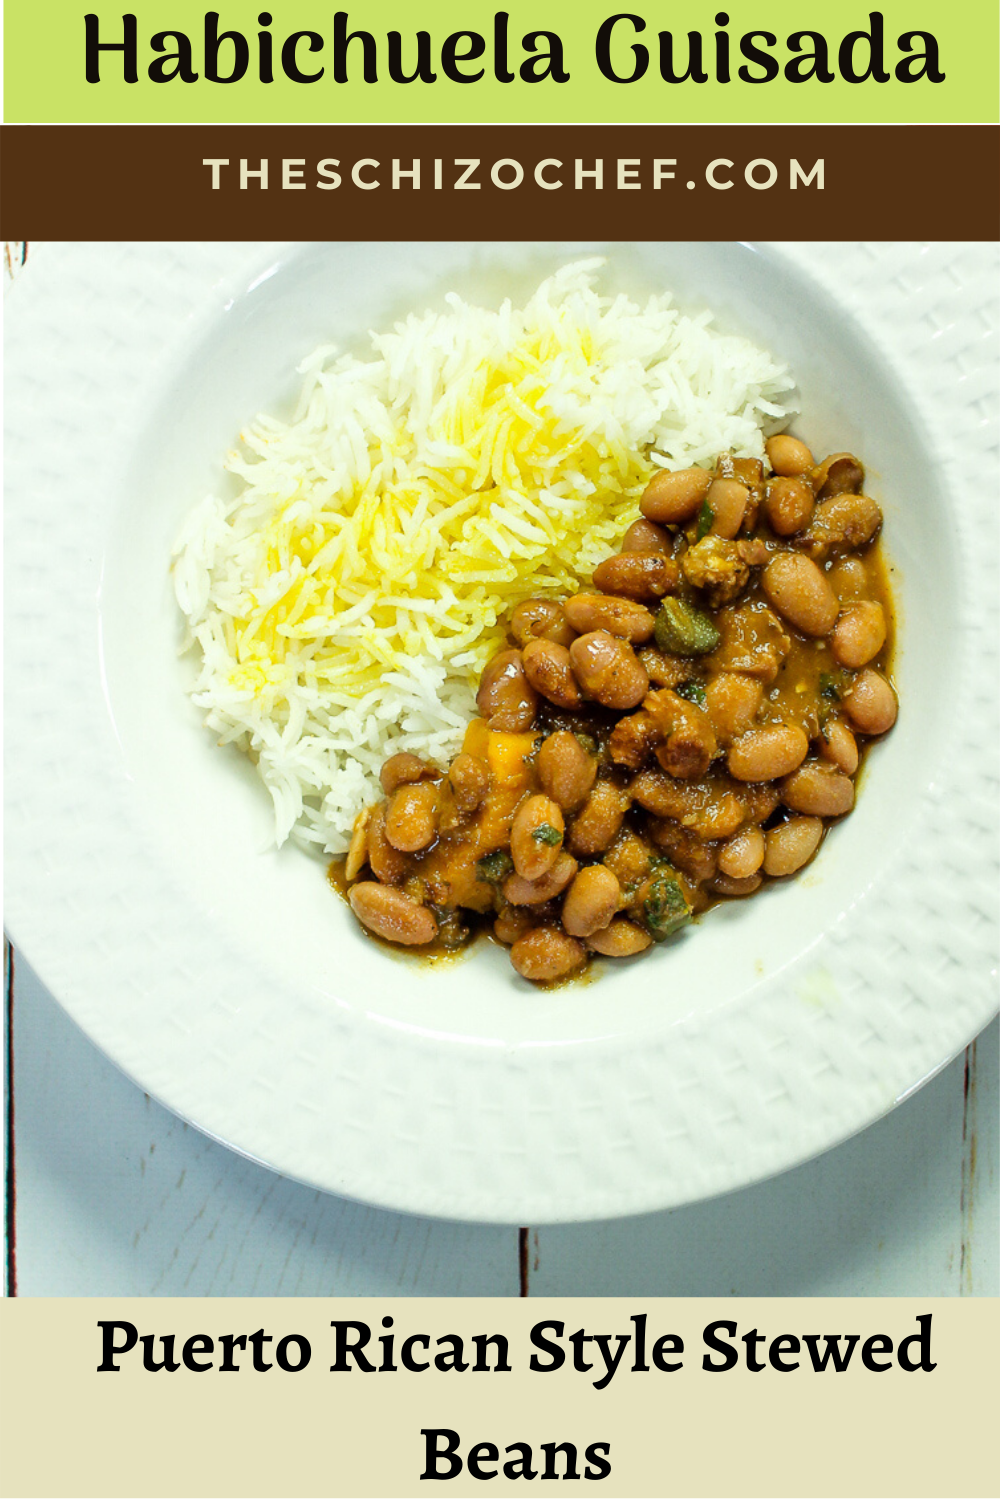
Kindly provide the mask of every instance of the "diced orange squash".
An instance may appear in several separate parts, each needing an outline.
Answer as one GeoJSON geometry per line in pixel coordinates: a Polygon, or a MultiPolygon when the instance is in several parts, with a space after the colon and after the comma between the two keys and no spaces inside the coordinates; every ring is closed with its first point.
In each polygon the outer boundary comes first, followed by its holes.
{"type": "Polygon", "coordinates": [[[463,743],[463,752],[474,756],[485,761],[487,756],[490,733],[486,720],[479,718],[475,718],[468,725],[463,743]]]}
{"type": "Polygon", "coordinates": [[[535,733],[511,733],[488,731],[489,739],[487,754],[487,762],[498,786],[510,790],[528,785],[531,779],[531,770],[527,762],[541,736],[535,733]]]}

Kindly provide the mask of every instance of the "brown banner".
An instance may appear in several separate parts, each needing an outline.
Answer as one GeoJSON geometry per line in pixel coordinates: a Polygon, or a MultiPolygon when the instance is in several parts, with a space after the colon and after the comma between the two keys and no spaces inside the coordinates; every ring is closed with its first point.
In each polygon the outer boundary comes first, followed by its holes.
{"type": "Polygon", "coordinates": [[[383,239],[605,237],[635,240],[749,238],[995,239],[1000,232],[995,190],[1000,164],[1000,129],[993,126],[906,125],[898,126],[417,126],[409,125],[249,126],[7,126],[1,130],[5,238],[143,239],[368,238],[383,239]]]}

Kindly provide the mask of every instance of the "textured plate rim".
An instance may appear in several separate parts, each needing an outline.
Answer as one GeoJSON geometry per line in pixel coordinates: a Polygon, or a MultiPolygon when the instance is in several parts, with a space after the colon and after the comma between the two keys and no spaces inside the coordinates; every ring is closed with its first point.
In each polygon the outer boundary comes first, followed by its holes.
{"type": "MultiPolygon", "coordinates": [[[[48,776],[56,812],[71,812],[84,775],[102,797],[110,791],[107,726],[71,676],[65,681],[81,746],[79,763],[60,777],[53,743],[7,736],[8,915],[15,939],[61,1003],[108,1056],[166,1105],[241,1154],[328,1190],[393,1209],[480,1221],[555,1222],[652,1210],[730,1190],[786,1169],[865,1127],[945,1065],[995,1011],[993,939],[989,903],[995,877],[994,800],[996,601],[990,592],[994,519],[983,486],[968,482],[997,442],[983,432],[996,405],[996,352],[950,385],[924,361],[901,371],[916,318],[893,325],[893,296],[870,330],[932,433],[934,450],[975,498],[962,515],[961,547],[969,589],[961,637],[977,666],[959,689],[977,731],[955,745],[951,772],[975,790],[976,816],[956,834],[943,796],[926,810],[939,856],[960,864],[975,843],[976,896],[944,904],[919,936],[928,986],[939,1002],[918,1004],[918,1037],[912,1035],[916,997],[880,968],[894,1003],[871,1015],[871,995],[849,995],[837,1016],[787,1017],[775,992],[755,1002],[754,1026],[795,1041],[797,1072],[815,1087],[798,1094],[777,1059],[762,1065],[744,1013],[708,1047],[697,1026],[672,1030],[670,1058],[617,1044],[594,1065],[594,1047],[557,1060],[526,1049],[467,1049],[448,1109],[470,1124],[462,1140],[407,1119],[414,1071],[434,1076],[441,1050],[426,1038],[367,1038],[341,1016],[323,1031],[324,1044],[338,1050],[340,1090],[329,1120],[314,1122],[320,1145],[301,1151],[311,1122],[299,1120],[294,1140],[280,1130],[281,1115],[244,1055],[228,1055],[224,1044],[242,974],[238,956],[202,932],[185,950],[183,968],[191,995],[213,995],[203,1017],[162,1014],[155,1048],[127,1028],[128,998],[149,999],[150,948],[130,941],[129,831],[122,806],[115,804],[111,864],[79,859],[68,881],[52,848],[40,852],[39,771],[48,776]],[[651,1134],[647,1156],[625,1163],[606,1142],[583,1163],[577,1146],[540,1165],[529,1127],[539,1099],[599,1098],[607,1086],[629,1088],[651,1134]],[[753,1053],[757,1093],[778,1102],[756,1110],[756,1138],[740,1139],[747,1106],[736,1099],[753,1053]],[[954,982],[954,941],[964,943],[963,992],[947,1011],[938,993],[954,982]],[[838,1053],[855,1082],[847,1100],[822,1083],[838,1053]],[[112,908],[95,935],[88,919],[87,900],[96,889],[112,908]],[[109,967],[121,995],[110,1012],[98,984],[109,967]],[[666,1077],[682,1102],[666,1113],[655,1109],[666,1077]],[[332,1146],[344,1154],[317,1173],[314,1162],[332,1146]],[[476,1165],[488,1159],[504,1169],[484,1183],[476,1165]],[[365,1106],[383,1094],[374,1125],[365,1106]],[[52,914],[53,880],[65,899],[52,914]],[[250,1099],[233,1097],[250,1079],[250,1099]]],[[[40,278],[37,290],[25,274],[8,306],[7,569],[8,640],[34,632],[61,646],[86,617],[89,595],[72,570],[73,548],[87,547],[98,512],[81,503],[60,541],[65,604],[54,619],[45,599],[52,579],[42,515],[55,485],[73,484],[73,444],[51,442],[39,471],[39,445],[50,433],[37,398],[38,364],[27,344],[38,330],[31,308],[44,292],[48,318],[69,317],[81,284],[40,278]]],[[[260,246],[202,246],[146,247],[134,252],[157,293],[112,363],[106,428],[128,426],[136,381],[148,390],[148,371],[170,361],[206,304],[217,302],[263,254],[260,246]],[[166,264],[172,276],[167,297],[156,280],[166,264]]],[[[898,285],[900,252],[882,246],[868,284],[847,285],[831,246],[815,279],[856,315],[898,285]]],[[[113,321],[123,316],[123,287],[93,260],[93,247],[60,247],[113,321]]],[[[983,316],[957,269],[969,255],[986,275],[983,250],[925,246],[926,268],[952,276],[964,317],[983,316]]],[[[8,723],[39,723],[41,686],[15,655],[7,677],[8,723]]],[[[45,393],[86,423],[88,400],[109,395],[98,377],[89,393],[60,389],[58,374],[45,393]]],[[[879,911],[868,910],[849,941],[879,949],[879,911]]],[[[142,896],[169,900],[172,918],[193,918],[167,882],[153,880],[142,896]]],[[[268,1044],[264,1010],[257,1010],[247,1038],[250,1054],[268,1044]]],[[[823,949],[833,964],[846,935],[826,934],[823,949]]],[[[95,472],[80,492],[92,501],[95,472]]]]}

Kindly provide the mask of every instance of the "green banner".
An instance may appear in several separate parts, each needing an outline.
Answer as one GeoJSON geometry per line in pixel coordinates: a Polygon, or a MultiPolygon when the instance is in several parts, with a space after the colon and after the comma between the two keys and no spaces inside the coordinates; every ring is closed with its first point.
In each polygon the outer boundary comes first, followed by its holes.
{"type": "Polygon", "coordinates": [[[995,0],[962,0],[944,7],[929,0],[892,0],[876,12],[850,0],[765,0],[727,5],[638,0],[617,10],[610,0],[534,0],[500,11],[453,0],[428,0],[419,6],[394,0],[339,9],[329,0],[270,0],[266,5],[218,0],[219,10],[206,10],[192,0],[158,0],[123,11],[122,0],[57,1],[48,5],[7,4],[5,20],[5,119],[10,122],[673,122],[991,122],[998,117],[998,10],[995,0]]]}

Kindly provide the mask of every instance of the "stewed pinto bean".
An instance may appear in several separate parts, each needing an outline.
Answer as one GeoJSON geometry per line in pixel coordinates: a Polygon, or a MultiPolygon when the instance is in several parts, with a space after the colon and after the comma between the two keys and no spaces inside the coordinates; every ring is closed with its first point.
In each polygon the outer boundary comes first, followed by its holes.
{"type": "Polygon", "coordinates": [[[511,615],[510,630],[514,638],[523,649],[533,639],[543,638],[568,647],[574,637],[575,633],[566,620],[562,606],[555,601],[543,599],[529,599],[517,605],[511,615]]]}
{"type": "Polygon", "coordinates": [[[721,478],[713,481],[706,494],[705,501],[713,517],[710,528],[710,534],[727,539],[735,538],[741,528],[749,498],[749,489],[735,479],[721,478]]]}
{"type": "Polygon", "coordinates": [[[556,898],[563,892],[573,878],[578,868],[578,861],[565,852],[560,852],[550,870],[532,881],[514,872],[503,882],[503,896],[508,903],[515,906],[538,906],[556,898]]]}
{"type": "Polygon", "coordinates": [[[375,881],[354,883],[349,894],[350,904],[359,921],[370,931],[389,941],[409,946],[422,946],[433,942],[438,932],[437,920],[429,909],[398,889],[375,881]]]}
{"type": "Polygon", "coordinates": [[[629,644],[604,630],[594,630],[578,637],[570,648],[570,658],[577,681],[586,695],[609,708],[618,709],[634,708],[643,700],[649,688],[648,675],[629,644]]]}
{"type": "Polygon", "coordinates": [[[828,580],[843,605],[864,598],[868,590],[869,582],[866,567],[861,557],[851,555],[840,558],[831,565],[827,573],[828,580]]]}
{"type": "Polygon", "coordinates": [[[718,868],[725,875],[735,879],[744,879],[756,874],[764,860],[765,846],[764,834],[758,825],[752,823],[737,833],[724,844],[718,855],[718,868]]]}
{"type": "Polygon", "coordinates": [[[563,708],[572,710],[579,708],[582,702],[582,696],[572,669],[569,651],[564,647],[550,640],[537,639],[528,643],[523,650],[523,664],[525,674],[534,689],[545,698],[563,708]]]}
{"type": "Polygon", "coordinates": [[[543,789],[565,812],[579,807],[590,792],[596,776],[597,763],[594,757],[588,754],[575,735],[569,731],[556,731],[544,740],[538,753],[537,772],[543,789]]]}
{"type": "Polygon", "coordinates": [[[866,495],[849,493],[823,500],[816,507],[809,525],[798,540],[811,556],[820,560],[846,552],[855,551],[869,542],[881,524],[882,514],[876,502],[866,495]]]}
{"type": "Polygon", "coordinates": [[[630,525],[624,535],[621,546],[622,552],[669,552],[672,544],[671,534],[662,527],[644,517],[641,517],[630,525]]]}
{"type": "Polygon", "coordinates": [[[534,927],[536,920],[535,916],[529,909],[505,905],[497,916],[493,930],[495,937],[506,946],[510,946],[534,927]]]}
{"type": "Polygon", "coordinates": [[[799,726],[792,723],[763,726],[749,730],[733,743],[728,753],[727,762],[730,774],[739,781],[752,782],[771,781],[788,774],[802,764],[808,752],[809,741],[806,732],[799,726]]]}
{"type": "Polygon", "coordinates": [[[653,942],[650,933],[626,918],[620,917],[615,919],[606,927],[589,935],[586,941],[586,947],[603,956],[617,958],[634,956],[647,950],[653,942]]]}
{"type": "Polygon", "coordinates": [[[648,484],[640,501],[640,510],[646,519],[663,524],[676,524],[688,521],[697,513],[708,492],[714,476],[707,470],[698,467],[670,472],[663,470],[654,475],[648,484]]]}
{"type": "Polygon", "coordinates": [[[859,765],[859,753],[856,739],[849,726],[840,719],[831,719],[823,726],[820,751],[823,758],[832,762],[847,775],[853,776],[859,765]]]}
{"type": "Polygon", "coordinates": [[[436,837],[439,805],[439,793],[436,787],[427,783],[401,785],[393,794],[388,803],[385,820],[385,835],[391,845],[401,852],[410,853],[426,848],[436,837]]]}
{"type": "Polygon", "coordinates": [[[566,615],[573,628],[582,634],[603,630],[614,636],[636,643],[647,641],[652,637],[655,627],[655,616],[642,604],[633,600],[600,593],[582,593],[567,601],[566,615]]]}
{"type": "Polygon", "coordinates": [[[711,888],[716,894],[728,897],[743,897],[753,894],[762,885],[762,877],[758,872],[746,877],[732,877],[720,872],[712,879],[711,888]]]}
{"type": "Polygon", "coordinates": [[[843,701],[843,706],[856,729],[866,735],[878,735],[887,732],[895,723],[898,707],[895,693],[887,680],[875,669],[869,668],[859,674],[843,701]]]}
{"type": "Polygon", "coordinates": [[[488,722],[492,729],[505,732],[519,732],[530,728],[537,710],[538,699],[525,674],[522,653],[517,650],[507,650],[495,655],[483,671],[477,696],[477,704],[480,713],[488,722]]]}
{"type": "Polygon", "coordinates": [[[766,455],[774,473],[780,476],[798,476],[809,473],[814,467],[814,458],[812,452],[804,442],[787,434],[778,434],[768,439],[765,445],[766,455]]]}
{"type": "Polygon", "coordinates": [[[854,782],[836,767],[824,761],[812,761],[802,766],[783,781],[781,795],[785,805],[795,811],[819,817],[838,817],[850,811],[854,802],[854,782]]]}
{"type": "Polygon", "coordinates": [[[593,573],[593,585],[603,593],[640,601],[658,600],[677,588],[680,575],[677,563],[658,550],[640,551],[636,549],[610,557],[598,566],[593,573]]]}
{"type": "Polygon", "coordinates": [[[400,752],[390,757],[384,762],[380,772],[380,782],[387,795],[391,795],[399,785],[418,782],[427,777],[435,777],[438,773],[417,756],[407,752],[400,752]]]}
{"type": "Polygon", "coordinates": [[[535,928],[516,940],[510,951],[511,962],[516,971],[524,978],[536,983],[551,983],[567,977],[582,966],[586,959],[586,950],[581,942],[565,933],[558,927],[543,926],[535,928]]]}
{"type": "Polygon", "coordinates": [[[813,471],[810,478],[818,499],[823,500],[846,493],[857,493],[862,487],[864,480],[864,468],[852,454],[845,452],[828,455],[813,471]]]}
{"type": "Polygon", "coordinates": [[[520,805],[513,819],[510,838],[511,854],[517,874],[530,881],[537,880],[550,871],[556,863],[562,847],[564,828],[563,814],[558,804],[545,795],[536,795],[528,798],[520,805]]]}
{"type": "Polygon", "coordinates": [[[784,551],[776,555],[762,572],[762,584],[767,597],[782,616],[805,635],[823,637],[832,630],[839,612],[839,602],[824,574],[810,557],[784,551]]]}
{"type": "Polygon", "coordinates": [[[807,525],[812,515],[814,506],[814,496],[810,485],[801,478],[776,476],[768,482],[764,505],[766,517],[773,531],[783,537],[795,534],[807,525]]]}
{"type": "Polygon", "coordinates": [[[874,501],[860,493],[864,469],[850,454],[815,462],[806,446],[786,436],[769,442],[770,478],[760,461],[722,455],[714,469],[656,475],[618,554],[595,566],[592,586],[567,600],[531,598],[512,610],[506,648],[488,664],[462,750],[443,772],[406,751],[389,758],[380,775],[387,800],[364,811],[354,827],[345,873],[356,913],[371,932],[416,947],[454,948],[466,940],[479,917],[509,949],[514,969],[535,983],[555,983],[580,972],[593,952],[616,958],[644,952],[719,899],[745,898],[769,881],[793,874],[816,855],[828,824],[853,808],[855,775],[867,740],[892,726],[898,705],[887,673],[891,610],[875,536],[882,517],[874,501]]]}
{"type": "Polygon", "coordinates": [[[877,601],[862,601],[852,605],[841,614],[834,629],[831,643],[833,654],[840,664],[850,669],[860,669],[877,656],[886,640],[886,623],[883,608],[877,601]]]}
{"type": "Polygon", "coordinates": [[[379,881],[389,885],[401,884],[406,872],[406,857],[387,839],[385,827],[386,809],[383,805],[372,809],[367,832],[367,857],[369,866],[379,881]]]}
{"type": "Polygon", "coordinates": [[[621,892],[618,880],[611,870],[600,864],[586,866],[577,873],[568,889],[563,903],[561,920],[565,931],[576,937],[587,937],[609,925],[617,910],[621,892]]]}
{"type": "Polygon", "coordinates": [[[597,782],[583,806],[573,820],[569,830],[568,842],[574,852],[583,856],[598,854],[609,848],[622,825],[628,802],[615,784],[606,780],[597,782]]]}
{"type": "Polygon", "coordinates": [[[765,873],[774,878],[784,877],[799,870],[813,857],[822,839],[824,828],[821,816],[802,816],[791,818],[766,833],[763,865],[765,873]]]}
{"type": "Polygon", "coordinates": [[[448,775],[448,781],[458,810],[467,813],[475,811],[482,803],[489,789],[489,771],[485,763],[476,756],[461,752],[452,763],[448,775]]]}

